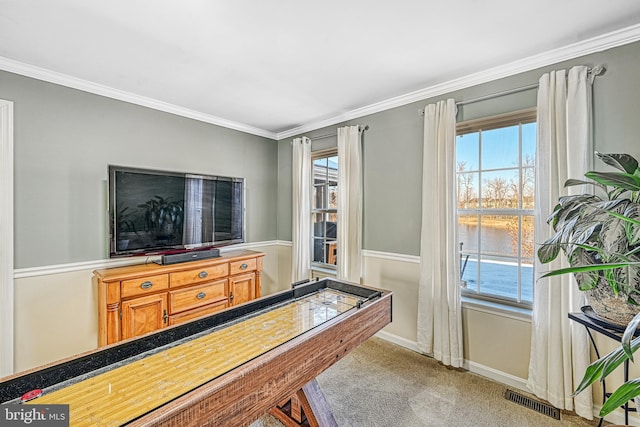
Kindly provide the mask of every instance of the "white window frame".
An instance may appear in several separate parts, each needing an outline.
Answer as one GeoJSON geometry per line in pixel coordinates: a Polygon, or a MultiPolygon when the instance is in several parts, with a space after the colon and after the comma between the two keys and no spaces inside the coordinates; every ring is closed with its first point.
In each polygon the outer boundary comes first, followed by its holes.
{"type": "MultiPolygon", "coordinates": [[[[335,238],[327,238],[325,229],[324,237],[317,239],[314,235],[314,216],[318,214],[328,215],[332,214],[337,216],[337,208],[329,208],[328,200],[325,201],[327,208],[314,208],[315,203],[314,196],[316,193],[314,190],[316,186],[315,181],[315,161],[319,159],[334,157],[338,157],[338,152],[337,147],[331,148],[312,152],[311,156],[312,178],[312,195],[311,218],[310,217],[311,225],[311,255],[312,263],[311,261],[312,270],[324,270],[332,272],[336,271],[338,265],[322,262],[314,261],[315,257],[314,249],[317,240],[321,240],[322,244],[325,248],[329,247],[327,242],[336,241],[338,240],[335,238]]],[[[329,262],[329,256],[325,254],[325,259],[329,262]]],[[[337,187],[337,170],[335,178],[337,187]]],[[[328,191],[326,191],[324,196],[328,197],[328,191]]],[[[336,229],[337,227],[337,218],[336,220],[336,229]]]]}
{"type": "MultiPolygon", "coordinates": [[[[482,173],[499,171],[513,168],[483,169],[480,154],[478,161],[478,170],[466,171],[462,173],[478,173],[478,190],[479,206],[475,208],[457,208],[457,215],[477,215],[479,219],[481,215],[503,215],[516,216],[518,220],[518,229],[519,243],[517,256],[513,258],[518,264],[516,298],[512,299],[495,294],[482,292],[481,287],[479,292],[465,287],[463,282],[462,296],[470,298],[505,304],[528,309],[532,307],[532,301],[522,300],[522,293],[522,220],[525,215],[533,217],[534,209],[523,209],[523,193],[519,191],[519,207],[502,209],[486,208],[482,206],[482,173]]],[[[536,107],[518,111],[461,122],[456,125],[456,136],[479,132],[479,153],[482,153],[482,132],[519,125],[519,150],[517,171],[519,176],[519,188],[522,189],[523,170],[529,168],[523,165],[522,146],[522,125],[537,122],[536,107]]],[[[483,254],[481,240],[482,225],[480,223],[477,228],[478,236],[477,235],[478,247],[474,252],[478,255],[483,254]]],[[[461,257],[461,273],[466,257],[471,251],[466,251],[462,246],[461,257]]],[[[476,278],[480,281],[480,271],[481,263],[477,262],[476,278]]],[[[535,161],[532,168],[535,177],[535,161]]],[[[456,170],[456,182],[460,172],[456,170]]]]}

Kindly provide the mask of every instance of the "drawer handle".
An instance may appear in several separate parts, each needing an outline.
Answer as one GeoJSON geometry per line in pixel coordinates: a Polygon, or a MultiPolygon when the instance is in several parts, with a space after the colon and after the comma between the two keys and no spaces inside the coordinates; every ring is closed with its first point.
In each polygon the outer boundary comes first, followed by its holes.
{"type": "Polygon", "coordinates": [[[203,271],[198,274],[199,278],[206,278],[208,276],[208,272],[207,271],[203,271]]]}
{"type": "Polygon", "coordinates": [[[248,268],[248,264],[244,263],[242,265],[241,263],[240,269],[244,270],[248,268]]]}
{"type": "Polygon", "coordinates": [[[206,293],[205,292],[201,292],[196,295],[196,298],[200,300],[206,297],[206,293]]]}
{"type": "Polygon", "coordinates": [[[153,284],[151,281],[144,281],[140,286],[141,288],[146,290],[152,288],[153,284]]]}

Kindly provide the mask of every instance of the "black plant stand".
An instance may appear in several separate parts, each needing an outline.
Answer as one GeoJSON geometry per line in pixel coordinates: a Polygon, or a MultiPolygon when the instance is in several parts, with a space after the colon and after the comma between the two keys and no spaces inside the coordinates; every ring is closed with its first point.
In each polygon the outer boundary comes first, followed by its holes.
{"type": "MultiPolygon", "coordinates": [[[[592,334],[592,331],[602,334],[620,343],[625,328],[609,322],[597,316],[593,311],[590,306],[584,306],[581,313],[569,313],[567,317],[585,326],[586,329],[598,359],[601,357],[594,338],[592,334]]],[[[629,401],[622,406],[625,413],[625,424],[628,424],[629,412],[636,412],[636,408],[629,405],[629,401]]],[[[624,375],[624,381],[627,382],[629,378],[629,360],[623,361],[624,375]]],[[[604,378],[602,381],[603,397],[603,404],[611,394],[606,392],[606,386],[604,378]]],[[[602,426],[604,418],[601,418],[598,426],[602,426]]]]}

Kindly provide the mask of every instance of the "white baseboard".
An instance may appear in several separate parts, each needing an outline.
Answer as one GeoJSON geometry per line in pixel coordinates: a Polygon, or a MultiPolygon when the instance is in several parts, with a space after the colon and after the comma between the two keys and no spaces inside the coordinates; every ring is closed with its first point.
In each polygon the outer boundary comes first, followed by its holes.
{"type": "Polygon", "coordinates": [[[415,352],[418,352],[417,343],[413,341],[407,339],[391,333],[381,330],[375,334],[375,336],[386,341],[396,344],[402,347],[406,348],[415,352]]]}
{"type": "Polygon", "coordinates": [[[477,363],[465,359],[463,367],[471,372],[482,376],[505,385],[514,388],[527,392],[529,392],[526,386],[527,380],[477,363]]]}
{"type": "MultiPolygon", "coordinates": [[[[528,391],[526,387],[526,379],[520,378],[510,374],[482,365],[465,359],[464,364],[464,368],[471,372],[508,386],[524,391],[528,391]]],[[[385,331],[379,331],[375,336],[413,351],[418,352],[418,347],[416,342],[385,331]]]]}

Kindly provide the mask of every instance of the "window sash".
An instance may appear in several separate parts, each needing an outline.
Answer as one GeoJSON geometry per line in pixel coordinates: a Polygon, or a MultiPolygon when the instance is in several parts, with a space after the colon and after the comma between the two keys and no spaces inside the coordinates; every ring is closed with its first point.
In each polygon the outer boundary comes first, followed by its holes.
{"type": "MultiPolygon", "coordinates": [[[[335,245],[336,237],[327,237],[327,233],[326,225],[329,220],[329,215],[337,216],[337,208],[330,206],[329,194],[331,187],[337,186],[337,175],[332,181],[328,167],[323,176],[318,177],[323,181],[316,183],[314,178],[313,186],[314,190],[318,189],[323,199],[320,206],[316,206],[317,199],[312,199],[311,215],[310,219],[311,223],[311,230],[310,243],[312,246],[312,267],[318,267],[324,269],[336,269],[336,265],[331,263],[333,258],[331,252],[335,245]],[[324,228],[319,235],[316,235],[316,224],[324,224],[324,228]],[[322,221],[318,223],[314,221],[318,215],[322,215],[322,221]],[[316,261],[317,255],[320,255],[320,261],[316,261]],[[322,191],[318,188],[322,186],[322,191]],[[319,250],[319,254],[315,252],[319,250]]],[[[315,161],[322,159],[328,159],[332,157],[337,157],[337,148],[331,148],[329,149],[312,152],[312,167],[315,168],[315,161]]],[[[315,178],[317,175],[314,168],[313,175],[315,178]]]]}
{"type": "Polygon", "coordinates": [[[472,203],[473,207],[457,208],[458,218],[462,215],[476,216],[478,220],[476,233],[477,247],[467,250],[461,246],[461,270],[465,261],[465,254],[468,254],[467,263],[471,257],[476,257],[474,279],[478,281],[486,279],[487,272],[482,273],[481,268],[487,268],[489,264],[497,262],[514,262],[516,269],[516,282],[504,293],[509,295],[500,295],[498,287],[484,286],[489,292],[483,291],[483,283],[477,283],[475,289],[463,288],[461,292],[464,296],[527,308],[531,308],[531,301],[522,299],[524,286],[532,286],[533,276],[532,270],[530,279],[525,277],[525,267],[528,272],[530,258],[523,253],[523,245],[527,244],[527,236],[525,236],[525,218],[533,216],[534,210],[530,208],[530,204],[526,207],[524,189],[525,185],[523,173],[526,169],[535,170],[535,165],[525,165],[522,150],[523,137],[521,125],[537,122],[536,108],[532,108],[515,112],[457,123],[456,136],[479,132],[478,149],[478,159],[477,168],[456,172],[456,177],[465,174],[477,174],[477,194],[472,203]],[[518,166],[489,168],[483,169],[482,164],[482,139],[484,131],[503,128],[513,126],[518,126],[518,166]],[[517,220],[517,254],[492,254],[483,249],[481,240],[483,229],[481,218],[488,216],[509,216],[517,220]],[[518,176],[517,201],[518,207],[484,207],[483,191],[485,184],[482,180],[482,176],[494,172],[507,172],[514,171],[518,176]],[[488,263],[483,267],[483,260],[488,263]]]}

